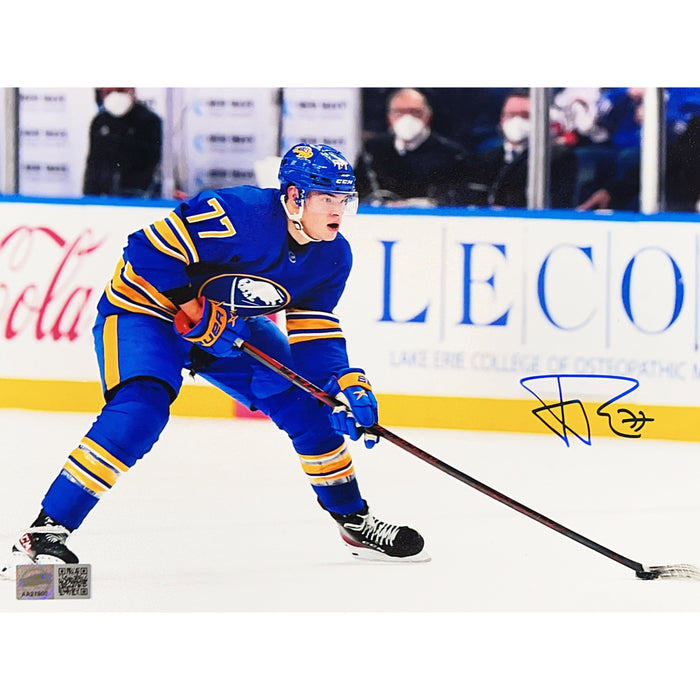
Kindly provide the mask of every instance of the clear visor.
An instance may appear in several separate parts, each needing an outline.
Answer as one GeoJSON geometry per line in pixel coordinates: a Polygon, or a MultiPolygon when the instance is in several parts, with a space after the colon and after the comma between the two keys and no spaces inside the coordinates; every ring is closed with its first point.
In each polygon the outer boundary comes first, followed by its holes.
{"type": "Polygon", "coordinates": [[[352,215],[357,213],[359,201],[357,192],[319,192],[311,191],[305,196],[304,203],[305,209],[313,213],[338,213],[342,215],[352,215]]]}

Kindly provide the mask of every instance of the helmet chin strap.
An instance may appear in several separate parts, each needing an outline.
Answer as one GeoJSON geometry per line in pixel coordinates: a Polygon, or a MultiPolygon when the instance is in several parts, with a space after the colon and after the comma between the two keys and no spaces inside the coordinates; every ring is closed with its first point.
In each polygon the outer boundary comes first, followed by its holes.
{"type": "Polygon", "coordinates": [[[304,239],[308,242],[321,242],[321,240],[312,238],[305,232],[301,223],[301,219],[303,214],[304,203],[302,199],[299,206],[300,207],[299,212],[295,214],[290,213],[286,206],[285,195],[281,195],[280,199],[283,208],[288,218],[293,224],[296,230],[300,235],[304,239]]]}

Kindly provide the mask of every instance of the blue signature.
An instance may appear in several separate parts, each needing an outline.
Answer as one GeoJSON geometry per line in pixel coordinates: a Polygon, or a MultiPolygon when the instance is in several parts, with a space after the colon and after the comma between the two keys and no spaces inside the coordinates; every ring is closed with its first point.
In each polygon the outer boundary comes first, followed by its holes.
{"type": "MultiPolygon", "coordinates": [[[[580,399],[566,399],[562,380],[602,380],[625,384],[626,388],[599,406],[596,412],[599,416],[606,418],[611,431],[616,435],[626,438],[639,438],[645,425],[655,419],[646,416],[642,410],[635,414],[627,408],[618,407],[615,411],[607,409],[613,404],[637,389],[639,385],[638,380],[628,377],[613,375],[581,374],[552,374],[526,377],[520,380],[521,385],[539,401],[542,405],[531,412],[569,446],[569,435],[573,435],[587,445],[591,444],[590,424],[583,403],[580,399]],[[549,395],[556,395],[557,400],[544,401],[533,385],[546,380],[555,380],[544,385],[549,391],[549,395]]],[[[577,385],[580,390],[580,381],[573,381],[577,385]]]]}

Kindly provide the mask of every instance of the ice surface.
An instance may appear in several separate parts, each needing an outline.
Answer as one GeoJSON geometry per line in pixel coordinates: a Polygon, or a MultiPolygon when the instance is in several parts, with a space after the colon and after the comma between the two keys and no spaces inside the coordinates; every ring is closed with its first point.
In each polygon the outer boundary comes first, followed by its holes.
{"type": "MultiPolygon", "coordinates": [[[[92,564],[92,598],[88,601],[51,601],[52,609],[100,611],[410,612],[611,611],[700,611],[700,584],[683,581],[639,581],[629,569],[482,494],[385,441],[371,451],[353,444],[354,460],[363,494],[379,518],[414,526],[422,532],[433,560],[427,564],[360,564],[347,553],[330,518],[319,507],[286,437],[266,421],[173,418],[155,448],[116,484],[70,540],[81,561],[92,564]]],[[[645,565],[700,563],[700,476],[696,445],[625,439],[596,439],[591,446],[573,443],[569,448],[558,437],[395,429],[397,434],[471,476],[594,541],[645,565]]],[[[0,475],[0,538],[9,547],[17,531],[33,520],[43,495],[70,450],[91,424],[91,415],[1,410],[3,459],[0,475]]],[[[33,603],[14,600],[10,589],[0,596],[0,610],[24,610],[33,603]]]]}
{"type": "MultiPolygon", "coordinates": [[[[0,581],[0,613],[22,613],[12,621],[34,619],[23,614],[64,612],[236,613],[229,633],[216,628],[230,643],[269,644],[292,626],[295,639],[301,627],[313,637],[303,643],[304,655],[336,643],[341,630],[371,630],[372,639],[393,639],[393,644],[440,646],[439,664],[461,668],[466,655],[490,649],[498,656],[508,652],[508,640],[519,639],[518,655],[526,653],[529,639],[569,660],[574,639],[584,639],[585,653],[616,640],[616,654],[640,640],[659,619],[627,615],[611,635],[597,615],[578,616],[573,613],[695,613],[700,610],[700,582],[670,580],[639,581],[629,569],[482,494],[385,441],[370,451],[354,443],[353,456],[363,494],[380,518],[417,527],[425,537],[432,561],[426,564],[361,563],[349,557],[329,516],[320,510],[286,437],[265,420],[184,419],[173,418],[155,448],[107,495],[70,540],[74,551],[92,567],[92,598],[86,601],[16,601],[14,583],[0,581]],[[256,615],[253,625],[243,613],[277,613],[276,626],[270,632],[268,615],[256,615]],[[521,616],[516,613],[560,613],[554,626],[551,616],[521,616]],[[360,613],[404,613],[370,619],[360,613]],[[325,613],[291,618],[283,613],[325,613]],[[419,628],[408,613],[421,613],[419,628]]],[[[608,548],[646,565],[700,563],[700,474],[697,445],[626,439],[595,439],[590,447],[577,442],[568,447],[556,436],[511,435],[397,428],[394,432],[456,468],[608,548]]],[[[0,547],[8,549],[19,530],[34,519],[42,497],[66,457],[93,421],[90,415],[3,410],[0,415],[3,455],[0,470],[0,547]]],[[[439,679],[419,677],[410,686],[434,697],[457,697],[439,690],[439,679]]],[[[674,639],[691,624],[661,616],[666,628],[659,636],[674,639]]],[[[170,629],[168,615],[157,629],[170,629]]]]}

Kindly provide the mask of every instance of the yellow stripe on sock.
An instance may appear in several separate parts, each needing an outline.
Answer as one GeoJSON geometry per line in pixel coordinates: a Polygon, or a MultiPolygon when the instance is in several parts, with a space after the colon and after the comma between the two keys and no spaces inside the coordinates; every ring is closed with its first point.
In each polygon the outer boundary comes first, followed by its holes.
{"type": "Polygon", "coordinates": [[[82,443],[105,461],[120,471],[124,472],[128,471],[129,467],[119,460],[97,443],[88,437],[87,436],[83,438],[82,443]]]}
{"type": "Polygon", "coordinates": [[[75,464],[85,472],[99,479],[107,484],[111,488],[116,482],[119,473],[102,462],[97,457],[92,451],[88,450],[79,445],[70,455],[73,464],[75,464]]]}
{"type": "Polygon", "coordinates": [[[75,478],[77,482],[96,495],[99,496],[107,491],[108,489],[105,485],[91,478],[80,469],[72,462],[69,460],[65,463],[64,468],[69,474],[75,478]]]}
{"type": "Polygon", "coordinates": [[[320,455],[299,455],[302,466],[307,475],[314,476],[331,472],[343,467],[351,464],[351,456],[344,441],[340,447],[327,453],[320,455]]]}

